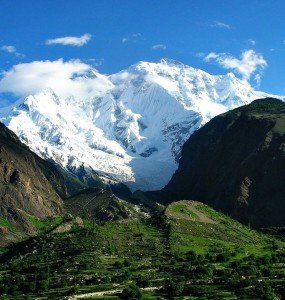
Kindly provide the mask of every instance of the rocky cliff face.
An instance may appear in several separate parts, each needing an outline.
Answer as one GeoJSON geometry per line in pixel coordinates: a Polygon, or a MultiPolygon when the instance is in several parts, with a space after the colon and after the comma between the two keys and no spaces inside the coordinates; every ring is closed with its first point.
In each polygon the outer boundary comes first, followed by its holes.
{"type": "Polygon", "coordinates": [[[248,105],[236,109],[216,117],[192,135],[183,147],[182,154],[178,169],[167,186],[163,189],[164,193],[173,195],[175,199],[196,199],[223,211],[246,224],[250,224],[256,227],[279,226],[285,226],[285,104],[279,100],[271,98],[257,100],[248,105]]]}
{"type": "Polygon", "coordinates": [[[29,215],[39,218],[43,218],[62,214],[62,202],[61,197],[65,197],[66,193],[62,175],[49,163],[43,160],[29,150],[29,148],[20,142],[16,135],[13,133],[0,122],[0,234],[0,244],[4,244],[10,241],[14,241],[24,234],[31,234],[35,233],[35,229],[29,221],[29,215]]]}

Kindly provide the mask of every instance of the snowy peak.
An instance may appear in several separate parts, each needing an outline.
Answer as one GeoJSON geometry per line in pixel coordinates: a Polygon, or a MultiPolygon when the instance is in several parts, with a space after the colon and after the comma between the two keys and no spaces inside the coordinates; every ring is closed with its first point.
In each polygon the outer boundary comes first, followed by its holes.
{"type": "MultiPolygon", "coordinates": [[[[226,75],[218,76],[211,75],[201,70],[196,69],[168,59],[162,59],[159,63],[141,62],[117,74],[109,76],[109,79],[117,86],[116,95],[122,96],[122,98],[127,98],[131,92],[132,96],[143,97],[142,101],[143,111],[145,111],[145,106],[156,104],[153,108],[158,110],[163,106],[167,104],[167,100],[170,96],[171,106],[177,106],[178,110],[189,110],[194,111],[201,114],[204,123],[216,115],[234,107],[249,103],[256,93],[246,81],[239,80],[234,74],[230,73],[226,75]],[[145,98],[146,93],[152,96],[148,98],[145,98]],[[163,101],[159,100],[156,96],[160,97],[163,101]]],[[[177,116],[175,109],[173,115],[177,116]]]]}
{"type": "Polygon", "coordinates": [[[182,145],[195,130],[215,116],[228,110],[251,102],[255,99],[263,97],[267,94],[255,91],[247,82],[238,79],[231,73],[226,75],[216,76],[207,73],[168,59],[162,59],[159,63],[140,62],[116,74],[105,76],[91,69],[72,78],[74,85],[67,87],[67,94],[63,95],[56,93],[52,87],[33,95],[27,97],[2,115],[2,120],[34,151],[43,157],[52,160],[81,179],[98,175],[108,179],[126,183],[133,189],[149,190],[162,188],[170,179],[176,168],[182,145]]]}

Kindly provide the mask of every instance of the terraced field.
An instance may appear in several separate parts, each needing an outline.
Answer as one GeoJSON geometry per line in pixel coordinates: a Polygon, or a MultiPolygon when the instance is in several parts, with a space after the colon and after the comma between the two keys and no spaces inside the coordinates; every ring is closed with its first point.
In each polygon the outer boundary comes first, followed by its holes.
{"type": "Polygon", "coordinates": [[[61,225],[72,221],[71,230],[60,233],[53,233],[54,229],[15,245],[1,256],[0,289],[3,299],[36,299],[62,299],[69,296],[79,298],[85,296],[94,299],[121,298],[128,299],[127,288],[133,285],[139,290],[143,299],[165,299],[173,297],[192,299],[258,299],[279,299],[285,292],[285,243],[272,237],[257,233],[200,203],[191,201],[181,201],[168,206],[164,214],[150,218],[131,220],[110,221],[98,224],[88,221],[82,223],[63,219],[61,225]],[[111,291],[103,297],[105,291],[111,291]]]}

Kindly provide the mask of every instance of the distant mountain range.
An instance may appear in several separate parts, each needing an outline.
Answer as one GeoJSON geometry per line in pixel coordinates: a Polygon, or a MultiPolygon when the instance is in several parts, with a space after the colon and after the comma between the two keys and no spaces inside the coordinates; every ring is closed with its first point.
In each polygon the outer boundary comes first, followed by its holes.
{"type": "Polygon", "coordinates": [[[79,82],[88,81],[96,91],[92,97],[83,98],[73,95],[67,98],[60,98],[51,88],[19,100],[15,105],[1,111],[1,120],[18,135],[21,141],[27,145],[36,153],[43,158],[53,162],[90,185],[100,177],[108,181],[116,181],[125,183],[132,189],[151,190],[160,189],[167,184],[176,169],[182,146],[191,134],[216,115],[248,103],[255,99],[269,96],[264,93],[256,91],[246,82],[238,79],[232,73],[220,76],[215,76],[174,61],[163,59],[159,63],[141,62],[121,72],[108,76],[100,74],[92,69],[75,79],[79,82]]]}

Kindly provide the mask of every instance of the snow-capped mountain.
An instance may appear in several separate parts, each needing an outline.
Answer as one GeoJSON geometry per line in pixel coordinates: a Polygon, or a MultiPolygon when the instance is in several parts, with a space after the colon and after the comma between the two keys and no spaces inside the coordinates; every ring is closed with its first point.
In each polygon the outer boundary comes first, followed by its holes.
{"type": "Polygon", "coordinates": [[[91,69],[80,80],[93,83],[92,95],[84,98],[72,95],[66,98],[61,98],[50,88],[19,101],[13,106],[2,111],[1,120],[13,131],[34,151],[42,157],[52,160],[65,169],[80,177],[96,175],[125,183],[132,189],[150,190],[162,188],[169,180],[176,169],[181,147],[193,132],[216,115],[236,107],[249,103],[253,100],[267,96],[265,93],[255,91],[247,82],[240,80],[233,74],[214,76],[200,70],[169,60],[162,60],[158,63],[140,62],[121,72],[108,76],[103,75],[91,69]]]}

